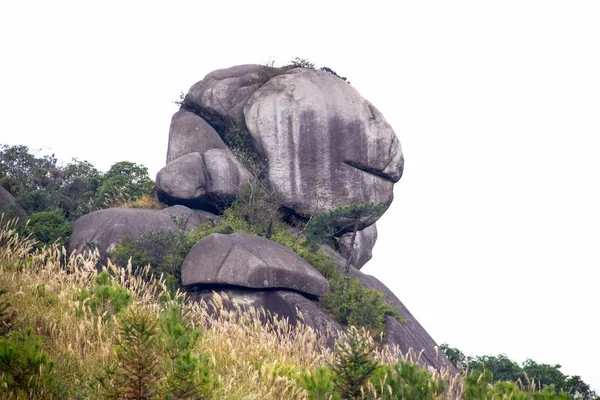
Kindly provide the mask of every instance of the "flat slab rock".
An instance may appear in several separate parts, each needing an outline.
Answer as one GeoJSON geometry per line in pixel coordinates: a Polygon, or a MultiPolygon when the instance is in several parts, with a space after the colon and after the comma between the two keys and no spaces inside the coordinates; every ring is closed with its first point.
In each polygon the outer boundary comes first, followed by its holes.
{"type": "Polygon", "coordinates": [[[210,213],[191,209],[183,206],[174,206],[159,210],[136,209],[130,208],[112,208],[96,211],[83,216],[76,220],[73,226],[73,232],[67,246],[69,252],[75,251],[80,253],[85,250],[87,241],[96,242],[99,246],[100,257],[106,257],[122,240],[127,235],[135,240],[140,237],[143,233],[153,231],[161,228],[178,229],[171,216],[180,217],[188,217],[186,229],[191,230],[203,224],[214,224],[219,217],[210,213]]]}
{"type": "Polygon", "coordinates": [[[317,270],[286,247],[265,238],[238,233],[228,235],[220,234],[211,234],[196,243],[184,260],[182,270],[182,286],[199,285],[226,285],[258,289],[287,289],[315,296],[324,295],[329,289],[329,283],[317,270]]]}

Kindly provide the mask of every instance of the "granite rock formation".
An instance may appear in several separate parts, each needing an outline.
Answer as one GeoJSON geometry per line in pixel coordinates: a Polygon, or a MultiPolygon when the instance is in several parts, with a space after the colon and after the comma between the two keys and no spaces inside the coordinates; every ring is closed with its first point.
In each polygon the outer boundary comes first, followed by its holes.
{"type": "Polygon", "coordinates": [[[164,228],[173,230],[179,229],[172,217],[187,218],[186,229],[190,230],[204,224],[214,224],[218,216],[199,210],[194,210],[179,205],[159,210],[136,209],[130,208],[112,208],[95,211],[81,217],[75,221],[70,239],[67,247],[69,251],[83,252],[90,242],[96,245],[102,258],[107,257],[122,240],[126,235],[135,240],[145,233],[164,228]]]}
{"type": "Polygon", "coordinates": [[[316,269],[286,247],[265,238],[237,233],[226,235],[216,233],[204,238],[195,244],[183,262],[182,273],[182,282],[183,286],[196,285],[237,286],[256,289],[282,289],[294,290],[308,295],[317,296],[325,294],[329,289],[329,283],[316,269]]]}
{"type": "MultiPolygon", "coordinates": [[[[170,216],[173,211],[190,214],[189,228],[212,222],[246,189],[255,190],[258,185],[277,200],[284,222],[292,224],[305,223],[316,215],[362,204],[375,205],[354,224],[354,229],[339,229],[339,225],[347,225],[349,217],[333,213],[337,230],[330,239],[337,249],[324,245],[320,248],[336,266],[343,270],[349,265],[349,276],[359,280],[364,286],[382,291],[387,302],[400,307],[402,321],[386,316],[386,342],[406,352],[411,348],[417,353],[422,352],[421,362],[437,368],[450,366],[449,361],[436,351],[436,343],[401,302],[382,282],[358,270],[370,260],[377,237],[375,223],[392,201],[394,184],[401,178],[404,166],[402,148],[393,130],[379,111],[346,82],[330,72],[294,67],[272,68],[259,65],[242,65],[212,72],[193,86],[183,100],[181,109],[173,116],[168,141],[167,164],[157,175],[156,188],[159,199],[172,207],[160,211],[115,209],[98,211],[85,216],[76,221],[69,249],[81,251],[89,239],[102,242],[101,252],[108,254],[125,235],[135,238],[150,230],[174,226],[170,216]],[[358,232],[352,241],[352,230],[358,232]]],[[[319,305],[318,298],[329,290],[329,283],[319,272],[287,248],[265,238],[236,233],[226,234],[214,233],[197,242],[184,260],[182,271],[182,283],[190,298],[199,301],[209,301],[214,291],[225,293],[229,306],[263,308],[266,316],[276,314],[294,323],[301,320],[321,333],[330,344],[342,328],[328,312],[319,305]]]]}
{"type": "MultiPolygon", "coordinates": [[[[403,156],[400,144],[394,132],[378,110],[361,96],[356,89],[338,77],[327,72],[301,68],[295,68],[270,80],[253,94],[244,108],[245,122],[257,153],[267,161],[267,181],[280,194],[284,206],[298,214],[308,216],[317,212],[347,205],[363,203],[391,204],[393,196],[393,184],[399,180],[403,171],[403,156]]],[[[380,215],[373,215],[364,220],[364,228],[377,220],[380,215]]]]}

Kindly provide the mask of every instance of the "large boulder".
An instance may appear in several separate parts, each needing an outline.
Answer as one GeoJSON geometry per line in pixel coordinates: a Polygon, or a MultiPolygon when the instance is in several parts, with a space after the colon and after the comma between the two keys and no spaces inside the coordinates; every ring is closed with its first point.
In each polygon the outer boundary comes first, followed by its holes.
{"type": "Polygon", "coordinates": [[[244,108],[248,100],[256,90],[269,80],[270,76],[268,67],[261,65],[250,64],[236,66],[211,72],[201,81],[193,85],[185,98],[184,107],[195,111],[208,119],[211,124],[219,130],[224,130],[234,128],[245,130],[246,126],[244,114],[244,108]]]}
{"type": "Polygon", "coordinates": [[[265,238],[238,233],[227,235],[215,233],[208,236],[195,244],[183,262],[181,277],[183,286],[199,285],[235,286],[258,289],[288,289],[314,296],[324,295],[329,289],[329,283],[317,270],[286,247],[265,238]]]}
{"type": "MultiPolygon", "coordinates": [[[[361,281],[364,286],[382,291],[387,302],[398,307],[400,315],[404,321],[399,321],[392,317],[386,317],[386,324],[385,328],[386,332],[385,339],[386,344],[399,347],[400,351],[404,354],[412,353],[421,354],[420,362],[434,367],[438,369],[447,368],[454,370],[454,368],[446,356],[438,350],[438,345],[411,313],[389,288],[373,276],[366,274],[351,266],[349,272],[350,277],[361,281]]],[[[346,265],[346,260],[328,246],[323,245],[320,249],[339,267],[342,268],[346,265]]]]}
{"type": "Polygon", "coordinates": [[[193,210],[183,206],[175,206],[159,210],[136,209],[130,208],[114,208],[99,210],[83,216],[75,221],[68,245],[69,252],[75,251],[80,253],[87,249],[88,243],[92,243],[98,248],[101,258],[108,256],[126,235],[133,239],[137,239],[144,233],[154,231],[162,228],[179,229],[173,218],[186,218],[187,222],[185,226],[185,230],[191,230],[203,224],[215,224],[219,217],[203,211],[193,210]]]}
{"type": "Polygon", "coordinates": [[[158,172],[156,179],[156,189],[159,200],[167,204],[182,204],[194,208],[198,208],[212,212],[220,212],[236,198],[250,182],[250,174],[233,155],[229,149],[210,149],[203,153],[195,152],[184,155],[171,162],[158,172]]]}
{"type": "Polygon", "coordinates": [[[216,131],[201,117],[191,112],[185,110],[181,110],[173,115],[169,133],[169,138],[167,156],[167,163],[187,154],[197,152],[202,154],[211,149],[226,149],[228,148],[216,131]]]}
{"type": "Polygon", "coordinates": [[[373,224],[357,232],[352,247],[352,233],[347,233],[341,236],[337,241],[337,245],[341,255],[346,259],[350,259],[352,264],[358,269],[361,269],[372,257],[372,251],[377,239],[377,229],[375,224],[373,224]]]}
{"type": "Polygon", "coordinates": [[[0,186],[0,214],[4,213],[11,218],[18,217],[16,218],[23,219],[27,218],[27,212],[19,205],[17,203],[11,193],[7,191],[4,187],[0,186]]]}
{"type": "Polygon", "coordinates": [[[332,316],[320,307],[313,301],[296,292],[280,290],[261,291],[238,288],[222,288],[215,291],[209,289],[199,290],[188,290],[187,295],[191,300],[207,303],[209,312],[215,315],[219,315],[219,306],[229,310],[236,309],[247,310],[251,307],[257,310],[265,310],[265,314],[258,314],[264,321],[268,321],[270,317],[277,315],[279,319],[286,319],[292,326],[300,322],[305,324],[316,330],[324,340],[326,344],[332,347],[335,339],[339,336],[339,332],[343,331],[342,327],[334,320],[332,316]],[[214,301],[215,293],[221,297],[221,301],[214,301]]]}
{"type": "MultiPolygon", "coordinates": [[[[378,110],[361,96],[356,89],[331,73],[301,68],[296,68],[273,78],[253,93],[244,109],[245,121],[252,138],[255,149],[268,165],[266,176],[270,185],[279,195],[283,206],[303,216],[313,215],[317,212],[354,204],[371,203],[389,205],[393,197],[392,185],[400,179],[403,169],[403,156],[400,144],[393,130],[378,110]]],[[[380,217],[380,212],[363,219],[361,227],[367,227],[380,217]]]]}

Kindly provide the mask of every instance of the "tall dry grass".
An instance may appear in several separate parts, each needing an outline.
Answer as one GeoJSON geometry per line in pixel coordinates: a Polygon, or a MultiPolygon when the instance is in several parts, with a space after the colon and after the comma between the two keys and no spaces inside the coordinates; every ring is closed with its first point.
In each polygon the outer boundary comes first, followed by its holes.
{"type": "MultiPolygon", "coordinates": [[[[68,389],[69,399],[100,399],[101,392],[96,379],[114,358],[115,336],[119,326],[119,317],[92,311],[86,300],[79,302],[77,294],[84,288],[93,290],[94,278],[104,269],[109,269],[113,280],[133,294],[133,307],[141,307],[159,315],[172,301],[180,304],[184,317],[192,326],[202,328],[203,334],[193,350],[210,355],[212,372],[218,383],[211,396],[216,399],[307,399],[307,394],[296,378],[297,374],[333,362],[333,353],[314,329],[303,324],[291,325],[286,320],[267,314],[266,310],[224,306],[228,298],[215,293],[210,304],[188,301],[183,293],[179,292],[172,296],[163,278],[148,277],[148,269],[135,272],[130,265],[123,268],[110,264],[103,266],[99,265],[97,252],[84,255],[67,254],[64,248],[54,246],[36,250],[32,238],[19,236],[15,223],[0,217],[0,288],[6,289],[8,298],[17,314],[16,329],[33,328],[42,339],[44,349],[56,363],[55,372],[68,389]]],[[[383,363],[396,363],[399,359],[418,361],[418,355],[413,353],[403,355],[397,349],[377,348],[373,356],[383,363]]],[[[449,389],[440,399],[462,398],[462,388],[460,378],[451,379],[448,371],[440,373],[434,370],[433,374],[449,382],[449,389]]],[[[364,397],[372,399],[375,388],[368,387],[364,397]]]]}

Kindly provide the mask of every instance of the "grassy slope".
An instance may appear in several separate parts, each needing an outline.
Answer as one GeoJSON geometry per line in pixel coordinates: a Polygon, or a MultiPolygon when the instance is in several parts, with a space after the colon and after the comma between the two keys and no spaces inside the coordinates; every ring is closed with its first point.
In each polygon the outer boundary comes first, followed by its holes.
{"type": "MultiPolygon", "coordinates": [[[[103,397],[97,378],[115,359],[115,343],[121,320],[121,316],[111,312],[109,307],[93,308],[88,300],[80,301],[77,296],[83,289],[94,290],[95,278],[103,267],[96,267],[96,259],[93,255],[68,258],[64,250],[56,247],[33,251],[33,240],[20,237],[11,224],[0,220],[0,287],[7,291],[6,296],[16,314],[14,332],[31,326],[41,338],[43,348],[56,363],[53,371],[66,390],[61,397],[71,398],[94,399],[103,397]]],[[[194,354],[209,354],[211,377],[218,382],[210,394],[210,398],[223,399],[302,399],[311,398],[299,382],[298,376],[304,371],[312,371],[333,361],[335,355],[322,344],[316,332],[305,325],[289,326],[285,321],[274,319],[273,323],[264,323],[256,316],[262,310],[240,311],[227,311],[222,306],[222,298],[215,294],[213,305],[219,312],[216,318],[208,316],[206,305],[186,301],[182,294],[172,295],[164,281],[133,273],[131,269],[109,265],[108,269],[112,272],[112,284],[117,284],[131,293],[133,298],[130,309],[142,309],[159,316],[168,305],[179,304],[187,326],[202,328],[202,335],[193,348],[194,354]]],[[[441,376],[449,383],[447,391],[436,399],[463,398],[464,383],[461,378],[454,380],[441,376]]],[[[374,355],[381,363],[393,364],[400,356],[387,350],[377,350],[374,355]]],[[[29,398],[24,394],[12,396],[4,392],[8,398],[29,398]]]]}

